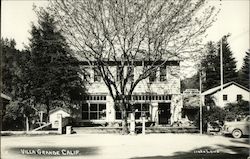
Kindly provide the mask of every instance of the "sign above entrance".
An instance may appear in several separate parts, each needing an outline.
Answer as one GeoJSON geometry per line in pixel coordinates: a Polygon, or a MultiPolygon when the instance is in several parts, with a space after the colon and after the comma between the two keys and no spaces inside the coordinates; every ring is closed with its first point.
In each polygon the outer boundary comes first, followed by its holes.
{"type": "Polygon", "coordinates": [[[186,89],[183,93],[183,95],[199,95],[199,90],[197,89],[186,89]]]}

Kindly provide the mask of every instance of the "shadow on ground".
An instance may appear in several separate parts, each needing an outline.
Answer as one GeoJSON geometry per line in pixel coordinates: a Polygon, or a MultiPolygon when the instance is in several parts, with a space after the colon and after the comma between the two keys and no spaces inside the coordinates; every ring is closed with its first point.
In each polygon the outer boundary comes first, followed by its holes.
{"type": "Polygon", "coordinates": [[[170,156],[154,156],[138,157],[134,157],[130,159],[247,159],[247,158],[249,155],[249,151],[248,147],[227,146],[225,145],[217,145],[218,147],[218,149],[216,149],[209,147],[203,147],[189,151],[185,152],[176,152],[174,155],[170,156]],[[230,150],[232,153],[233,154],[229,153],[220,152],[219,149],[221,150],[230,150]]]}
{"type": "Polygon", "coordinates": [[[241,140],[237,139],[233,139],[233,138],[229,141],[236,143],[246,144],[250,144],[249,136],[244,136],[241,140]]]}

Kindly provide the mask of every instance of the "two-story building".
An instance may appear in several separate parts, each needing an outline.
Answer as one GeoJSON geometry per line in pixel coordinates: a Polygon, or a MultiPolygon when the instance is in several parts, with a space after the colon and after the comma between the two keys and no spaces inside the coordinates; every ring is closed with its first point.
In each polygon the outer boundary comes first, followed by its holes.
{"type": "MultiPolygon", "coordinates": [[[[132,96],[131,100],[136,110],[135,114],[135,118],[137,122],[141,120],[141,116],[145,113],[147,117],[147,121],[155,122],[157,124],[169,125],[180,119],[181,117],[182,102],[180,92],[180,59],[173,59],[167,61],[162,65],[147,78],[140,81],[134,90],[132,96]]],[[[83,97],[83,99],[79,104],[80,108],[76,117],[76,121],[80,123],[90,122],[93,123],[108,123],[121,122],[122,117],[121,112],[115,104],[112,98],[109,93],[108,89],[98,72],[96,72],[95,65],[91,65],[87,62],[82,62],[82,66],[88,73],[89,83],[86,87],[87,91],[87,95],[83,97]]],[[[143,68],[147,62],[138,60],[133,62],[133,78],[137,79],[143,68]]],[[[108,61],[109,65],[114,77],[118,78],[117,73],[119,66],[113,61],[108,61]]],[[[128,69],[125,65],[124,71],[128,69]]]]}

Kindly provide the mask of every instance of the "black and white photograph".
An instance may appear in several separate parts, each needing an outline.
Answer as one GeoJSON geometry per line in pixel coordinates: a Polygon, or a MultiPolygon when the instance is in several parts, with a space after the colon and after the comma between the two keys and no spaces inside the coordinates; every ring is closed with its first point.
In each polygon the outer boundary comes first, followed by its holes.
{"type": "Polygon", "coordinates": [[[6,159],[250,159],[250,83],[249,79],[250,39],[249,27],[250,19],[250,0],[244,0],[1,0],[1,38],[0,57],[1,61],[0,80],[1,101],[0,108],[0,130],[0,159],[6,159]]]}

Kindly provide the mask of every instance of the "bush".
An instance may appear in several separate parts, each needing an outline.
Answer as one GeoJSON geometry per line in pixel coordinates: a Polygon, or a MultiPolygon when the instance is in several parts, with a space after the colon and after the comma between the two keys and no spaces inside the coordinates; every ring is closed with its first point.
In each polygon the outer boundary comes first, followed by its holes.
{"type": "MultiPolygon", "coordinates": [[[[35,112],[33,108],[27,104],[25,104],[17,100],[15,101],[11,101],[7,106],[6,104],[6,109],[4,117],[3,115],[2,124],[2,130],[25,130],[26,126],[25,121],[25,116],[28,116],[30,120],[31,119],[35,118],[35,112]]],[[[30,124],[30,129],[32,126],[30,122],[30,124]]]]}
{"type": "MultiPolygon", "coordinates": [[[[223,124],[225,120],[226,121],[232,121],[238,118],[239,117],[243,117],[249,114],[249,102],[247,101],[242,100],[236,103],[229,103],[225,108],[221,108],[217,106],[211,106],[209,110],[207,107],[208,106],[203,106],[202,109],[202,116],[203,120],[202,122],[203,126],[203,130],[206,131],[207,129],[207,125],[209,122],[213,122],[217,121],[223,124]]],[[[195,117],[195,126],[200,127],[200,113],[196,113],[198,114],[195,117]]]]}
{"type": "Polygon", "coordinates": [[[232,121],[239,117],[239,116],[243,116],[243,117],[249,114],[249,102],[247,101],[242,100],[236,103],[231,103],[227,104],[226,108],[225,106],[226,115],[225,120],[228,121],[232,121]]]}
{"type": "MultiPolygon", "coordinates": [[[[218,121],[223,123],[225,119],[226,115],[226,111],[222,108],[216,106],[212,106],[209,110],[207,107],[208,106],[203,106],[202,109],[202,119],[203,131],[207,131],[207,125],[209,122],[213,122],[218,121]]],[[[196,127],[200,128],[200,111],[195,117],[195,122],[194,122],[196,127]]]]}

